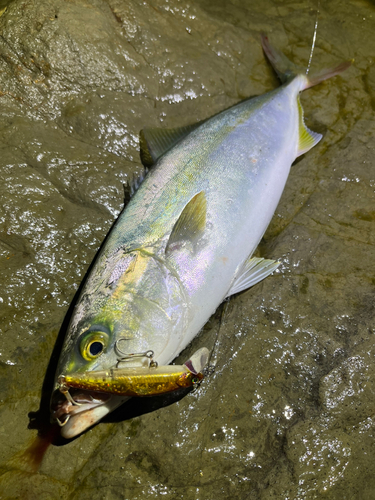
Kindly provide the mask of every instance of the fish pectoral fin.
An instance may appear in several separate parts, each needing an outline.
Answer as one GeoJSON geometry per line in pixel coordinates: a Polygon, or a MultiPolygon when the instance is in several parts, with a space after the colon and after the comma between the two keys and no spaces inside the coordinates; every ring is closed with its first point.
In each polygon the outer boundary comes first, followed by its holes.
{"type": "Polygon", "coordinates": [[[149,128],[145,128],[140,131],[140,152],[141,160],[144,166],[149,167],[153,165],[157,160],[160,157],[180,141],[201,125],[206,120],[204,120],[191,125],[171,129],[149,128]]]}
{"type": "Polygon", "coordinates": [[[307,152],[313,147],[321,140],[322,136],[321,134],[314,132],[307,128],[304,122],[304,115],[302,106],[300,102],[299,95],[297,98],[298,103],[299,121],[299,141],[298,146],[297,157],[307,152]]]}
{"type": "Polygon", "coordinates": [[[188,241],[195,244],[202,235],[206,226],[207,201],[204,191],[201,191],[194,196],[185,206],[173,228],[167,244],[165,252],[167,253],[174,250],[176,246],[180,246],[184,242],[188,241]]]}
{"type": "Polygon", "coordinates": [[[238,274],[226,296],[226,298],[232,295],[243,291],[259,282],[275,271],[281,263],[274,260],[270,260],[261,258],[254,257],[247,260],[238,274]]]}

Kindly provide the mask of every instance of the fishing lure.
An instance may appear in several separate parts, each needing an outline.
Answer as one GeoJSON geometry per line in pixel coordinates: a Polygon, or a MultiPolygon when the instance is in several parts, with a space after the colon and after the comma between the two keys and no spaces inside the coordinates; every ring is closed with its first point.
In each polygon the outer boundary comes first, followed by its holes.
{"type": "Polygon", "coordinates": [[[153,396],[162,394],[193,386],[203,379],[203,370],[207,363],[209,355],[208,348],[201,348],[187,361],[182,365],[170,365],[162,366],[113,368],[108,370],[96,371],[91,371],[80,373],[74,373],[60,376],[58,380],[59,388],[60,392],[65,393],[71,388],[108,393],[124,396],[153,396]]]}

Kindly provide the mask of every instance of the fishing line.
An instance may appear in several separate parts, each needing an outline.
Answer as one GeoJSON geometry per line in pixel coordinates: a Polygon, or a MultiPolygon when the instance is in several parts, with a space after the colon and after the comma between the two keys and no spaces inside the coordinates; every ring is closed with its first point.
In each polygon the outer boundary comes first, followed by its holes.
{"type": "Polygon", "coordinates": [[[320,0],[318,0],[315,23],[314,28],[313,40],[312,43],[310,55],[306,71],[306,75],[308,75],[309,72],[312,59],[315,46],[316,39],[317,33],[318,24],[318,20],[320,12],[320,0]]]}
{"type": "Polygon", "coordinates": [[[219,349],[222,343],[223,331],[222,327],[225,325],[225,321],[228,313],[230,297],[223,303],[221,311],[219,327],[217,331],[216,336],[212,350],[208,361],[206,370],[208,371],[208,375],[214,372],[218,359],[219,349]]]}

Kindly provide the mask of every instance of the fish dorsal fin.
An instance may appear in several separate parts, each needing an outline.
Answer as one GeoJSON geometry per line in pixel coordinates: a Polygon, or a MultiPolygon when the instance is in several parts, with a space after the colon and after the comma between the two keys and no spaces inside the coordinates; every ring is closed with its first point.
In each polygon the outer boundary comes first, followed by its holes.
{"type": "Polygon", "coordinates": [[[144,166],[149,167],[153,165],[157,160],[160,157],[204,122],[206,120],[191,125],[175,128],[168,129],[152,128],[145,128],[140,131],[140,152],[141,160],[144,166]]]}
{"type": "Polygon", "coordinates": [[[145,167],[141,173],[137,175],[134,174],[132,178],[127,180],[126,184],[124,184],[124,205],[126,206],[144,180],[148,172],[148,168],[145,167]]]}
{"type": "Polygon", "coordinates": [[[298,105],[299,119],[299,141],[298,146],[297,157],[307,152],[313,147],[321,140],[322,136],[321,134],[312,131],[307,128],[304,122],[304,115],[302,106],[300,102],[299,95],[297,98],[298,105]]]}
{"type": "Polygon", "coordinates": [[[170,252],[183,243],[188,241],[195,245],[196,242],[202,234],[206,226],[207,201],[204,191],[201,191],[192,198],[185,206],[173,228],[166,247],[166,253],[170,252]]]}
{"type": "Polygon", "coordinates": [[[248,259],[244,264],[241,270],[236,277],[231,287],[226,296],[227,297],[243,291],[259,282],[275,271],[280,264],[280,262],[261,258],[254,257],[248,259]]]}

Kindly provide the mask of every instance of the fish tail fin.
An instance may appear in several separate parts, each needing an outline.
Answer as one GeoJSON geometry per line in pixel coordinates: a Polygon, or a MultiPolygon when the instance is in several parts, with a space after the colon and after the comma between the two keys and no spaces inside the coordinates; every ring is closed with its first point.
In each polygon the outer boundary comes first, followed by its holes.
{"type": "MultiPolygon", "coordinates": [[[[318,84],[323,81],[336,75],[344,71],[350,66],[351,62],[344,62],[335,67],[322,70],[321,72],[309,76],[306,70],[295,65],[281,52],[273,47],[270,43],[266,35],[262,33],[261,38],[262,46],[266,56],[276,72],[281,82],[289,81],[298,75],[299,86],[299,90],[302,91],[318,84]]],[[[297,152],[297,157],[305,153],[318,143],[321,139],[322,135],[312,131],[306,127],[304,122],[303,111],[299,98],[297,97],[299,120],[299,140],[297,152]]]]}
{"type": "Polygon", "coordinates": [[[271,45],[268,38],[266,34],[262,33],[261,36],[261,42],[263,50],[268,60],[272,66],[281,82],[283,83],[289,80],[301,72],[300,68],[293,63],[280,51],[271,45]]]}
{"type": "Polygon", "coordinates": [[[325,80],[337,75],[341,73],[351,66],[351,61],[344,61],[337,66],[332,68],[323,69],[323,70],[310,76],[307,76],[307,83],[303,90],[314,86],[320,83],[325,80]]]}
{"type": "MultiPolygon", "coordinates": [[[[298,66],[293,63],[280,51],[271,45],[268,38],[265,34],[261,34],[261,41],[264,52],[282,83],[292,79],[295,75],[307,73],[305,69],[298,66]]],[[[335,67],[324,69],[318,73],[311,75],[312,76],[305,75],[305,78],[301,79],[301,91],[317,85],[323,81],[343,72],[351,65],[351,61],[345,61],[335,67]]]]}

